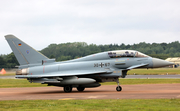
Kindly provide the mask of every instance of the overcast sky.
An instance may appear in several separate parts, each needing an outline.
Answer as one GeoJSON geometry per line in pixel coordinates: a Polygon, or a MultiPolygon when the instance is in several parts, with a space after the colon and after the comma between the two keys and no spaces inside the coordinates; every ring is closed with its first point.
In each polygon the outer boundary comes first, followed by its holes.
{"type": "Polygon", "coordinates": [[[37,50],[40,50],[48,46],[49,44],[53,43],[60,44],[58,43],[77,42],[85,42],[89,44],[93,43],[98,45],[101,44],[119,44],[123,43],[127,45],[141,42],[154,43],[152,42],[160,43],[164,42],[169,43],[175,41],[180,41],[180,0],[0,0],[0,54],[8,54],[12,52],[4,37],[4,36],[8,34],[12,34],[19,38],[37,50]]]}

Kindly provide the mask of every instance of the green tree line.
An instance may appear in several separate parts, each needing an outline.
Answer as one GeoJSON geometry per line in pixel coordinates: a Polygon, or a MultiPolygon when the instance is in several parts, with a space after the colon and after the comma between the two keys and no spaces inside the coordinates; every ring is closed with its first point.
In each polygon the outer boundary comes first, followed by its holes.
{"type": "Polygon", "coordinates": [[[14,53],[11,53],[7,55],[1,55],[0,58],[0,69],[3,68],[16,68],[14,67],[19,65],[19,64],[15,56],[14,57],[14,53]]]}
{"type": "MultiPolygon", "coordinates": [[[[180,45],[179,41],[174,41],[176,42],[166,43],[154,43],[150,44],[150,43],[141,42],[137,44],[130,45],[126,45],[123,43],[119,45],[117,44],[102,45],[90,44],[88,45],[87,43],[83,42],[66,43],[56,44],[51,44],[47,47],[40,51],[42,53],[46,56],[50,58],[55,58],[57,62],[58,61],[63,61],[78,58],[92,54],[106,51],[117,50],[136,50],[146,54],[150,56],[162,59],[165,59],[169,57],[180,57],[180,45]]],[[[0,58],[0,67],[9,68],[15,67],[18,63],[13,53],[6,55],[1,55],[0,58]]]]}

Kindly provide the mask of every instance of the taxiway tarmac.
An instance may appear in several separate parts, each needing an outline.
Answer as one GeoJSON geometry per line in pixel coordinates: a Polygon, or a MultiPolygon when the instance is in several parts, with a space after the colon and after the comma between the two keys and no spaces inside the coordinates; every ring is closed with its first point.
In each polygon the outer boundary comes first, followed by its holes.
{"type": "Polygon", "coordinates": [[[0,100],[28,100],[47,99],[63,100],[76,99],[143,99],[172,98],[180,98],[180,84],[149,84],[143,85],[145,84],[141,85],[121,85],[123,89],[121,92],[117,92],[116,89],[115,91],[116,85],[102,85],[101,87],[95,88],[88,88],[83,92],[79,92],[74,88],[72,92],[70,93],[65,93],[63,92],[63,88],[59,87],[37,87],[17,88],[0,88],[0,100]]]}

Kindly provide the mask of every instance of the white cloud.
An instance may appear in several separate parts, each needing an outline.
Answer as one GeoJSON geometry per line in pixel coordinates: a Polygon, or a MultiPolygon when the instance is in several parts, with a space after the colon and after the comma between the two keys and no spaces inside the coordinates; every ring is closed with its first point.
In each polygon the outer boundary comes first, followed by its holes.
{"type": "Polygon", "coordinates": [[[52,43],[57,43],[76,42],[80,41],[97,44],[111,44],[115,43],[122,44],[120,43],[130,44],[142,42],[146,42],[150,43],[155,42],[165,42],[180,41],[180,36],[179,38],[180,30],[180,6],[180,0],[135,0],[116,0],[112,1],[108,0],[75,0],[77,1],[71,0],[31,0],[32,1],[24,0],[0,0],[0,54],[6,54],[11,52],[10,48],[4,38],[4,35],[9,34],[13,34],[29,44],[36,49],[40,50],[44,48],[48,45],[52,43]]]}

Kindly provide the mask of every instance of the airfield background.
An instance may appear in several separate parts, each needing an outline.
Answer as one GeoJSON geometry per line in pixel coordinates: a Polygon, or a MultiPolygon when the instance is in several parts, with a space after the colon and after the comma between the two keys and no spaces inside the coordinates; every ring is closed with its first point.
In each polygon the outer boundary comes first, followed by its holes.
{"type": "MultiPolygon", "coordinates": [[[[128,45],[123,44],[123,43],[119,45],[117,44],[102,45],[90,44],[88,45],[87,43],[83,42],[66,43],[56,44],[51,44],[45,48],[40,51],[42,53],[46,56],[50,58],[56,58],[56,61],[63,61],[78,58],[92,54],[100,52],[108,51],[113,50],[136,50],[146,54],[152,57],[163,59],[165,60],[166,59],[170,57],[175,57],[179,58],[180,56],[180,45],[179,41],[174,41],[176,42],[166,43],[151,43],[153,44],[142,42],[138,44],[128,45]]],[[[9,69],[14,68],[19,65],[13,53],[9,53],[11,54],[4,55],[0,55],[0,69],[5,68],[6,70],[9,69]]],[[[176,60],[175,63],[177,63],[176,60]]],[[[170,59],[173,60],[175,59],[170,59]]]]}
{"type": "Polygon", "coordinates": [[[172,66],[175,68],[179,67],[180,63],[180,57],[175,57],[173,58],[167,58],[166,61],[172,62],[176,64],[172,66]]]}

